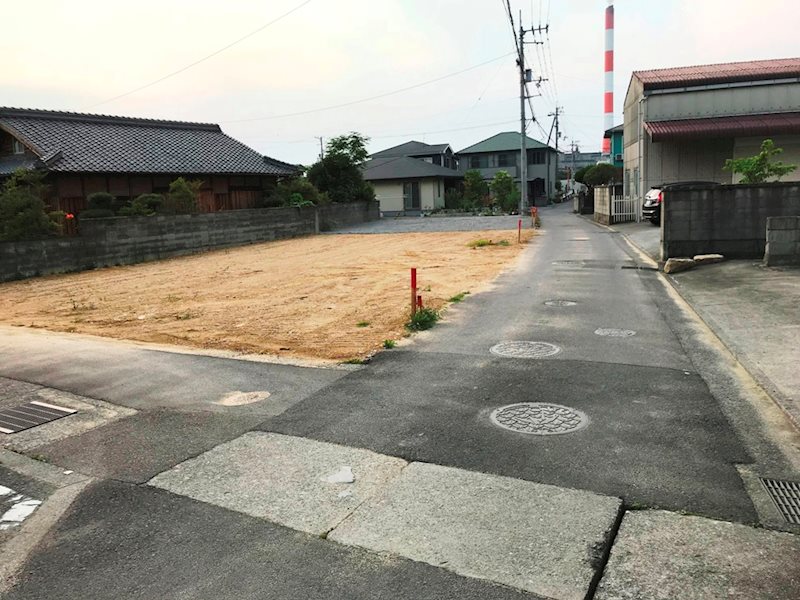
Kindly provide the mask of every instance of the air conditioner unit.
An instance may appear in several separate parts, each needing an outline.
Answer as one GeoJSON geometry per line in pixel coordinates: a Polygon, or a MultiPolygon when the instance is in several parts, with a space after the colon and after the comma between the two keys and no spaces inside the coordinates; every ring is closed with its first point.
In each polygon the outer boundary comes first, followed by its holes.
{"type": "Polygon", "coordinates": [[[623,162],[623,154],[616,154],[614,157],[614,161],[617,162],[623,162]]]}

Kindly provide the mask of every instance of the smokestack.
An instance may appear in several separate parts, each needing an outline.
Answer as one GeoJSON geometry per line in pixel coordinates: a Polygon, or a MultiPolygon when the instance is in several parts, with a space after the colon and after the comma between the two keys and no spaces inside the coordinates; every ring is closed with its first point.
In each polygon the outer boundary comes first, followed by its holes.
{"type": "MultiPolygon", "coordinates": [[[[604,105],[605,120],[604,122],[606,131],[614,127],[614,11],[613,0],[608,0],[608,5],[605,12],[605,82],[604,105]]],[[[611,151],[611,140],[604,137],[602,145],[602,154],[606,157],[610,157],[611,151]]]]}

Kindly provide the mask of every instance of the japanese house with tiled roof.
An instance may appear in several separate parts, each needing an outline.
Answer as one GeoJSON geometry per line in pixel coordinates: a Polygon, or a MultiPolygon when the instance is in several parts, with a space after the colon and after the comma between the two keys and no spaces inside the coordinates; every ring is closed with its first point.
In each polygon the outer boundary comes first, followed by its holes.
{"type": "Polygon", "coordinates": [[[198,205],[203,212],[254,207],[279,178],[298,174],[298,167],[266,157],[224,133],[219,125],[11,108],[0,108],[0,179],[19,169],[40,169],[46,172],[49,194],[48,202],[53,209],[76,213],[85,208],[87,196],[95,192],[109,192],[121,200],[134,198],[140,194],[166,192],[170,183],[178,177],[203,181],[198,205]]]}
{"type": "MultiPolygon", "coordinates": [[[[790,58],[639,71],[633,73],[624,104],[624,192],[627,197],[640,199],[651,187],[678,181],[716,181],[722,183],[736,183],[737,177],[722,169],[726,159],[751,156],[757,153],[764,139],[769,138],[785,150],[780,159],[793,164],[800,164],[800,58],[790,58]]],[[[788,181],[800,179],[800,169],[783,179],[788,181]]]]}

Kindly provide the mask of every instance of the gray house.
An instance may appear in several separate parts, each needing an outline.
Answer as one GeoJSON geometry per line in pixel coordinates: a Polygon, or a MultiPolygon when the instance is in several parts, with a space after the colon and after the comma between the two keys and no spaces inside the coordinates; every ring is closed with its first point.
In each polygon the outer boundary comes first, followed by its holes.
{"type": "Polygon", "coordinates": [[[452,188],[457,188],[464,174],[457,170],[455,157],[449,144],[429,145],[415,140],[374,154],[362,166],[363,178],[373,185],[381,212],[386,216],[415,215],[445,207],[445,193],[452,188]]]}
{"type": "MultiPolygon", "coordinates": [[[[480,171],[485,180],[491,180],[498,171],[506,171],[520,185],[520,171],[519,167],[521,138],[519,132],[502,132],[462,150],[457,153],[459,169],[462,173],[472,169],[480,171]]],[[[528,198],[531,205],[546,205],[555,192],[557,154],[555,148],[527,136],[526,141],[528,162],[527,169],[528,198]]]]}

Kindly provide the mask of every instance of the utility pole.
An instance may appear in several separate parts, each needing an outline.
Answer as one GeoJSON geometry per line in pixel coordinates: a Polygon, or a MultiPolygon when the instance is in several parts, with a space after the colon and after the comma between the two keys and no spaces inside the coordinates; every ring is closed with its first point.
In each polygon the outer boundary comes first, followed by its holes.
{"type": "Polygon", "coordinates": [[[559,163],[559,140],[560,136],[559,127],[559,117],[564,108],[556,106],[554,113],[550,113],[547,115],[554,118],[555,138],[555,148],[556,152],[555,165],[556,179],[558,179],[559,163]]]}
{"type": "Polygon", "coordinates": [[[528,204],[527,163],[526,105],[527,95],[527,89],[526,84],[531,78],[531,72],[525,68],[524,54],[525,50],[524,45],[524,37],[526,32],[522,24],[521,11],[520,14],[520,24],[519,39],[518,62],[520,73],[520,125],[521,139],[520,162],[520,183],[521,189],[519,211],[520,216],[522,216],[528,204]]]}
{"type": "Polygon", "coordinates": [[[320,160],[324,159],[324,146],[323,142],[324,138],[319,136],[315,136],[315,139],[318,139],[320,144],[320,160]]]}
{"type": "Polygon", "coordinates": [[[572,165],[571,169],[570,184],[570,190],[574,190],[575,161],[576,157],[576,153],[578,149],[578,142],[573,139],[571,143],[572,165]]]}

